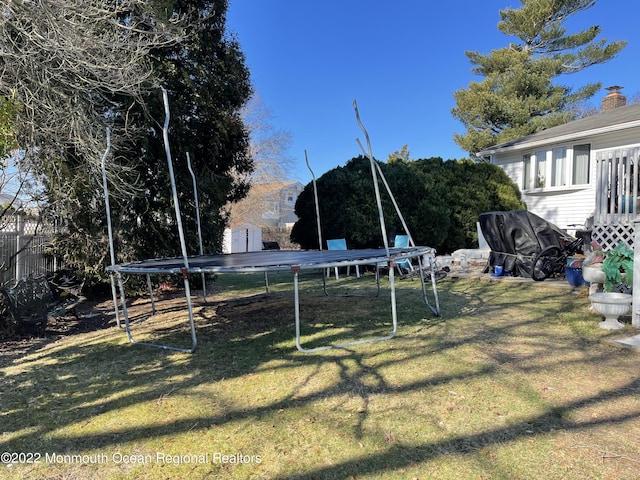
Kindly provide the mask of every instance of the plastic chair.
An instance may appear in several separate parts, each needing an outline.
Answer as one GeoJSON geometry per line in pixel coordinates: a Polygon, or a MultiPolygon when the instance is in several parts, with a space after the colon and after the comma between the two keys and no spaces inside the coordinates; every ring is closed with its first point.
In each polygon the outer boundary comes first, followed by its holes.
{"type": "MultiPolygon", "coordinates": [[[[327,246],[328,250],[347,250],[346,239],[342,238],[343,239],[335,239],[327,240],[327,246]]],[[[355,265],[357,279],[360,277],[359,266],[355,265]]],[[[335,278],[339,280],[338,267],[334,267],[335,273],[335,278]]],[[[347,276],[350,272],[350,266],[347,266],[347,276]]],[[[327,278],[330,274],[330,269],[327,269],[327,278]]]]}
{"type": "MultiPolygon", "coordinates": [[[[394,266],[397,270],[399,275],[402,277],[404,274],[412,272],[414,268],[410,261],[407,259],[400,260],[394,261],[394,266]]],[[[396,235],[394,238],[393,247],[400,248],[409,247],[409,235],[396,235]]],[[[387,263],[382,262],[377,265],[377,269],[387,267],[387,263]]]]}
{"type": "MultiPolygon", "coordinates": [[[[409,235],[396,235],[394,239],[394,247],[399,248],[409,247],[409,235]]],[[[395,266],[401,271],[398,273],[402,273],[402,270],[409,271],[413,271],[413,266],[408,259],[399,260],[394,262],[394,266],[395,266]]]]}

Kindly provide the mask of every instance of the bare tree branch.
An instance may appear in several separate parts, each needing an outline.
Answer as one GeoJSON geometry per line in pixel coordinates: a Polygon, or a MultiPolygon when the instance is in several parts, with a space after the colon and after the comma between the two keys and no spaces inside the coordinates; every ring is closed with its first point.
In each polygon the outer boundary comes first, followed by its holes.
{"type": "Polygon", "coordinates": [[[154,49],[170,46],[181,39],[181,26],[178,20],[160,23],[152,13],[147,0],[5,0],[0,8],[0,95],[13,98],[21,105],[16,125],[19,144],[27,153],[25,158],[35,163],[37,171],[55,175],[58,166],[54,161],[72,156],[84,162],[84,167],[96,180],[100,178],[99,165],[105,146],[105,126],[111,124],[113,144],[137,133],[126,113],[131,102],[142,102],[143,93],[153,86],[154,76],[150,56],[154,49]]]}
{"type": "Polygon", "coordinates": [[[242,111],[243,122],[249,133],[250,142],[249,147],[249,153],[254,163],[254,168],[251,173],[240,177],[252,185],[247,196],[239,202],[227,206],[231,213],[231,223],[256,219],[256,212],[262,213],[264,211],[266,198],[273,189],[272,187],[287,180],[291,168],[292,160],[287,156],[286,152],[291,142],[291,136],[289,132],[275,129],[271,121],[273,116],[271,111],[263,102],[259,94],[255,94],[242,111]]]}

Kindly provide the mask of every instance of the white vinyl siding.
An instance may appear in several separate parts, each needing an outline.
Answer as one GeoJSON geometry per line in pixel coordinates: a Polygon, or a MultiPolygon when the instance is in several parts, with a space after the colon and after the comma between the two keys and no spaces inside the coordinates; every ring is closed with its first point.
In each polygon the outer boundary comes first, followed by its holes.
{"type": "MultiPolygon", "coordinates": [[[[626,150],[640,147],[640,126],[633,126],[628,128],[591,135],[577,136],[568,140],[551,138],[546,142],[522,148],[506,148],[491,154],[491,162],[502,168],[505,172],[521,189],[522,199],[527,209],[562,228],[573,229],[572,225],[580,224],[597,212],[596,196],[598,157],[613,150],[626,150]],[[543,188],[534,188],[535,164],[535,152],[544,150],[550,151],[548,173],[549,183],[543,188]],[[558,175],[553,173],[553,151],[557,148],[565,148],[565,185],[552,185],[560,182],[558,175]]],[[[640,211],[640,203],[636,200],[634,210],[640,211]]],[[[629,184],[629,196],[631,196],[632,184],[629,184]]],[[[619,200],[619,204],[623,205],[625,201],[619,200]]],[[[640,189],[640,177],[637,188],[640,189]]]]}

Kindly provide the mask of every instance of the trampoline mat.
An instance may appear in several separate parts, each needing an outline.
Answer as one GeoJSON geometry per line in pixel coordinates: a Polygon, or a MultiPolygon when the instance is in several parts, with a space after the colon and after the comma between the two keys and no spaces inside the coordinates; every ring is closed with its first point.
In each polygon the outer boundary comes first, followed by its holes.
{"type": "MultiPolygon", "coordinates": [[[[192,273],[209,272],[239,272],[289,270],[295,265],[302,269],[327,268],[337,266],[364,264],[372,264],[388,261],[386,249],[363,249],[361,250],[274,250],[251,252],[194,256],[188,257],[188,272],[192,273]]],[[[107,267],[107,271],[125,273],[143,274],[162,273],[181,273],[186,265],[183,256],[173,258],[151,259],[120,264],[107,267]]],[[[434,251],[431,247],[389,248],[389,254],[395,260],[413,258],[428,254],[434,251]]]]}

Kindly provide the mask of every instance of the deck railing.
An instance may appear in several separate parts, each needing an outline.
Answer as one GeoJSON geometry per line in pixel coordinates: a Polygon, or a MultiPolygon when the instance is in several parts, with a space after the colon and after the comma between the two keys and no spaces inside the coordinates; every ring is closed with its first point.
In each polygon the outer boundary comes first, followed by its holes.
{"type": "Polygon", "coordinates": [[[638,201],[638,190],[639,186],[638,167],[640,156],[640,147],[617,149],[599,152],[596,156],[596,208],[594,214],[594,230],[593,235],[600,244],[606,247],[611,247],[621,241],[633,245],[633,222],[638,216],[638,209],[640,205],[638,201]]]}

